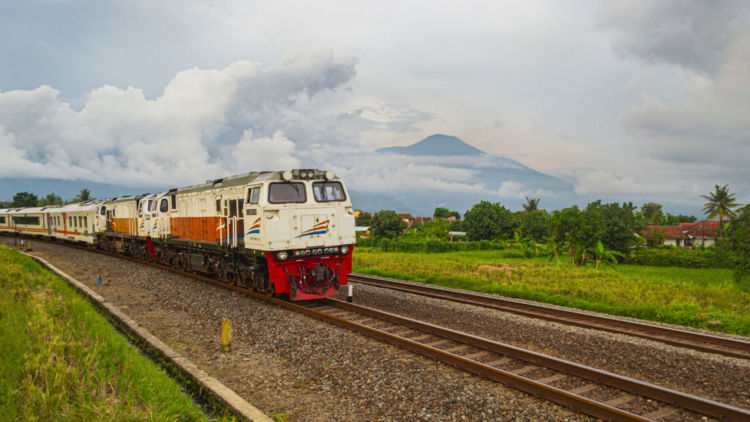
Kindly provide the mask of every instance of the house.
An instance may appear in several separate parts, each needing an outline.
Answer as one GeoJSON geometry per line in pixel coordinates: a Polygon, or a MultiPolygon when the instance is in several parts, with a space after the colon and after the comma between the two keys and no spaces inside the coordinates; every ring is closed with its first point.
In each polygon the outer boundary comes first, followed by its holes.
{"type": "Polygon", "coordinates": [[[403,221],[407,223],[407,227],[411,227],[414,222],[414,218],[411,214],[407,213],[403,214],[399,214],[399,216],[402,220],[403,221]]]}
{"type": "Polygon", "coordinates": [[[681,225],[690,239],[690,245],[714,246],[715,240],[717,236],[717,230],[719,230],[720,224],[718,221],[706,220],[705,220],[694,223],[682,223],[681,225]]]}
{"type": "Polygon", "coordinates": [[[663,245],[682,246],[684,247],[689,246],[689,238],[681,226],[668,226],[650,225],[641,231],[641,235],[646,238],[649,245],[663,245]]]}
{"type": "Polygon", "coordinates": [[[433,221],[433,217],[415,217],[413,223],[416,224],[417,224],[425,222],[431,222],[433,221]]]}
{"type": "Polygon", "coordinates": [[[640,235],[646,239],[649,245],[670,245],[684,247],[701,246],[714,246],[717,234],[717,230],[719,226],[719,221],[704,220],[693,223],[681,223],[676,226],[662,226],[650,225],[641,231],[640,235]]]}
{"type": "Polygon", "coordinates": [[[354,210],[354,214],[355,218],[357,218],[362,214],[368,214],[371,218],[373,215],[372,213],[357,209],[358,210],[354,210]]]}
{"type": "MultiPolygon", "coordinates": [[[[450,241],[453,242],[454,240],[454,238],[463,238],[466,236],[466,232],[458,231],[449,231],[448,233],[450,236],[450,241]]],[[[458,239],[459,242],[463,241],[461,240],[463,239],[458,239]]]]}
{"type": "Polygon", "coordinates": [[[355,234],[357,239],[369,239],[371,236],[370,226],[355,226],[355,234]]]}

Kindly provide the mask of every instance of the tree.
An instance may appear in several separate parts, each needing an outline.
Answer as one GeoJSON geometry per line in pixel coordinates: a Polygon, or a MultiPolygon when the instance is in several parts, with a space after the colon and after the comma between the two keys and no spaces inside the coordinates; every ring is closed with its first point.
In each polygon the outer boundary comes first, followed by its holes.
{"type": "Polygon", "coordinates": [[[726,232],[727,244],[732,253],[737,256],[734,276],[735,280],[739,282],[744,276],[750,275],[750,205],[747,205],[739,210],[737,218],[732,219],[726,232]]]}
{"type": "Polygon", "coordinates": [[[370,225],[372,220],[372,216],[369,213],[365,212],[361,212],[357,218],[356,216],[355,223],[358,226],[366,227],[370,225]]]}
{"type": "Polygon", "coordinates": [[[474,205],[470,210],[465,213],[463,225],[469,240],[489,240],[497,238],[509,238],[513,236],[513,231],[516,225],[515,219],[512,212],[498,203],[491,203],[487,201],[483,201],[474,205]]]}
{"type": "Polygon", "coordinates": [[[453,217],[457,218],[455,219],[460,219],[460,213],[456,211],[450,211],[449,209],[442,207],[436,207],[434,213],[434,218],[440,218],[447,219],[453,217]]]}
{"type": "MultiPolygon", "coordinates": [[[[589,205],[592,206],[599,207],[601,216],[603,220],[604,230],[599,238],[607,250],[613,250],[623,254],[627,254],[637,241],[636,233],[640,231],[644,226],[643,222],[638,218],[636,213],[637,207],[631,203],[622,203],[622,205],[615,203],[602,204],[598,201],[589,205]]],[[[591,240],[595,242],[596,238],[591,240]]]]}
{"type": "Polygon", "coordinates": [[[374,238],[388,238],[392,239],[398,237],[407,228],[407,223],[402,220],[398,214],[390,210],[381,210],[373,215],[370,225],[371,230],[374,238]]]}
{"type": "Polygon", "coordinates": [[[547,225],[548,214],[543,211],[536,210],[532,211],[518,212],[518,218],[521,234],[525,237],[529,238],[538,243],[543,242],[549,235],[549,229],[547,225]]]}
{"type": "Polygon", "coordinates": [[[12,208],[21,207],[33,207],[37,206],[38,199],[36,195],[32,193],[27,192],[19,192],[14,195],[11,205],[12,208]]]}
{"type": "Polygon", "coordinates": [[[667,213],[663,220],[663,225],[678,225],[681,223],[692,223],[697,221],[697,218],[694,216],[689,216],[680,214],[676,215],[671,214],[667,213]]]}
{"type": "Polygon", "coordinates": [[[63,205],[63,201],[61,197],[53,193],[51,193],[45,196],[45,197],[38,200],[38,206],[63,205]]]}
{"type": "Polygon", "coordinates": [[[577,264],[581,256],[581,249],[584,241],[583,232],[584,219],[582,213],[577,206],[554,211],[548,220],[548,225],[550,233],[549,243],[552,245],[556,255],[558,247],[567,246],[570,263],[577,264]]]}
{"type": "Polygon", "coordinates": [[[432,221],[423,221],[413,226],[413,230],[411,229],[407,230],[403,236],[406,236],[407,233],[411,233],[412,237],[421,239],[432,240],[449,240],[448,230],[451,223],[447,220],[439,218],[432,221]]]}
{"type": "Polygon", "coordinates": [[[706,195],[702,195],[700,196],[709,202],[704,204],[703,211],[707,214],[709,219],[719,215],[719,224],[722,234],[724,230],[723,225],[724,216],[733,217],[737,214],[731,209],[740,206],[741,204],[735,202],[735,194],[730,194],[726,184],[722,187],[715,185],[715,191],[706,195]]]}
{"type": "Polygon", "coordinates": [[[538,205],[540,201],[541,198],[532,198],[526,197],[526,203],[523,204],[524,211],[528,212],[537,211],[538,209],[538,205]]]}
{"type": "Polygon", "coordinates": [[[73,198],[72,202],[83,202],[88,201],[93,199],[95,198],[91,197],[90,190],[86,188],[83,188],[78,195],[74,198],[73,198]]]}
{"type": "Polygon", "coordinates": [[[614,264],[618,263],[617,262],[617,257],[624,258],[625,255],[617,251],[609,250],[606,249],[601,241],[597,241],[595,246],[588,248],[588,251],[595,260],[595,269],[598,270],[602,262],[606,262],[614,264]]]}
{"type": "Polygon", "coordinates": [[[641,206],[641,213],[646,223],[650,225],[660,225],[664,217],[662,210],[662,205],[657,203],[652,202],[648,202],[641,206]]]}

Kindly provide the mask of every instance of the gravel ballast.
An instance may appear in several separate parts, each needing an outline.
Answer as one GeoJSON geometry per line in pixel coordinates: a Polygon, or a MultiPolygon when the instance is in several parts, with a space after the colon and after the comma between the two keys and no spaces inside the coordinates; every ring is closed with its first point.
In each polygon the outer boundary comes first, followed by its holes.
{"type": "Polygon", "coordinates": [[[636,337],[588,329],[520,316],[514,314],[407,293],[359,284],[355,284],[354,293],[355,303],[444,326],[597,368],[744,408],[750,408],[750,361],[680,348],[636,337]]]}
{"type": "MultiPolygon", "coordinates": [[[[35,254],[49,260],[52,264],[91,287],[146,329],[247,400],[272,416],[291,421],[368,420],[592,420],[562,407],[351,332],[229,290],[166,271],[103,255],[39,241],[32,241],[35,254]],[[232,350],[227,353],[219,353],[221,317],[230,319],[233,325],[232,350]],[[96,288],[96,275],[102,275],[103,287],[96,288]]],[[[359,285],[358,296],[365,291],[359,285]]]]}

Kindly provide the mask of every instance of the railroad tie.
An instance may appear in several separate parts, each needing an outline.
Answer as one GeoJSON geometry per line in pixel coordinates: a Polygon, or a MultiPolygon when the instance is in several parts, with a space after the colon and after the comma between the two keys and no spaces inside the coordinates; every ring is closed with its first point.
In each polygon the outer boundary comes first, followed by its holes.
{"type": "Polygon", "coordinates": [[[538,366],[534,365],[529,365],[527,366],[526,366],[517,370],[511,371],[512,372],[517,375],[521,375],[531,371],[539,368],[538,366]]]}
{"type": "Polygon", "coordinates": [[[486,363],[485,364],[485,365],[492,366],[494,367],[499,365],[503,365],[509,362],[510,360],[510,358],[506,357],[505,357],[486,363]]]}
{"type": "Polygon", "coordinates": [[[426,346],[435,347],[448,343],[450,343],[450,340],[446,339],[440,339],[440,340],[432,342],[433,343],[425,343],[426,346]]]}
{"type": "Polygon", "coordinates": [[[571,390],[570,391],[571,393],[579,395],[590,391],[595,389],[596,388],[600,386],[596,384],[588,384],[571,390]]]}
{"type": "Polygon", "coordinates": [[[605,402],[605,404],[615,407],[616,407],[629,402],[635,399],[637,397],[636,396],[629,394],[626,393],[619,396],[615,398],[605,402]]]}
{"type": "Polygon", "coordinates": [[[642,416],[646,417],[644,418],[655,420],[666,417],[675,413],[679,410],[678,409],[670,406],[667,406],[642,416]]]}
{"type": "Polygon", "coordinates": [[[554,375],[538,380],[538,382],[545,384],[550,384],[563,379],[568,375],[560,373],[562,374],[558,374],[554,375]]]}
{"type": "Polygon", "coordinates": [[[445,351],[450,353],[454,353],[458,352],[462,350],[470,347],[469,345],[462,344],[446,349],[445,350],[445,351]]]}
{"type": "Polygon", "coordinates": [[[432,337],[432,335],[430,334],[424,334],[419,336],[411,338],[408,338],[408,340],[415,342],[420,342],[432,337]]]}
{"type": "Polygon", "coordinates": [[[490,352],[485,351],[481,351],[473,354],[467,355],[464,357],[471,360],[477,361],[489,354],[490,352]]]}

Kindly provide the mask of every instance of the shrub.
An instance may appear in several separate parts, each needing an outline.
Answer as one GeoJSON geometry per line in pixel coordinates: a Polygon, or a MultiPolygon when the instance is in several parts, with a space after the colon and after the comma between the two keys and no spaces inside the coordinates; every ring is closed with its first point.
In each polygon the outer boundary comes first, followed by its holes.
{"type": "MultiPolygon", "coordinates": [[[[358,239],[356,247],[369,247],[378,248],[385,252],[400,252],[431,253],[454,252],[462,251],[485,250],[501,250],[505,247],[500,243],[486,240],[473,242],[445,242],[437,240],[413,240],[391,239],[384,238],[382,239],[358,239]]],[[[524,254],[520,250],[519,253],[524,254]]]]}
{"type": "Polygon", "coordinates": [[[731,254],[719,249],[709,248],[701,249],[699,248],[690,250],[681,248],[666,247],[651,249],[638,249],[631,255],[626,258],[625,263],[639,265],[668,266],[691,268],[730,268],[734,267],[736,258],[731,254]]]}

